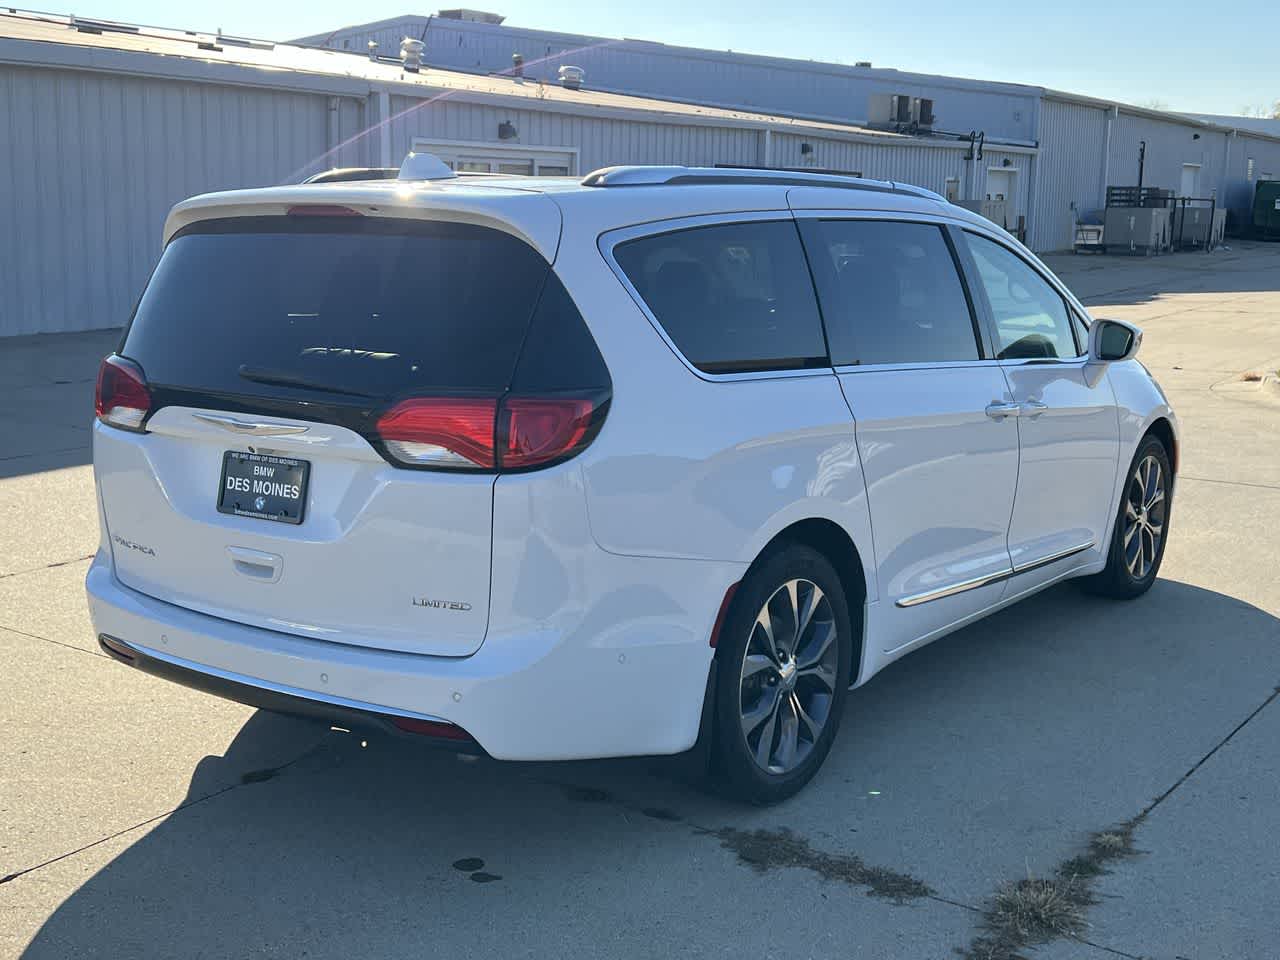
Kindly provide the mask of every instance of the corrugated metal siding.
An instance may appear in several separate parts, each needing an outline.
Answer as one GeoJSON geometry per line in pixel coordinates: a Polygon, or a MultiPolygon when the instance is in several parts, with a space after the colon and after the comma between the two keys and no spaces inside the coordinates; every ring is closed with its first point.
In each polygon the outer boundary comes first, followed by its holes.
{"type": "Polygon", "coordinates": [[[1225,192],[1226,200],[1233,226],[1242,228],[1252,223],[1252,209],[1256,183],[1260,179],[1280,179],[1280,143],[1256,139],[1242,134],[1231,145],[1225,192]],[[1251,156],[1254,160],[1252,181],[1248,177],[1248,161],[1251,156]]]}
{"type": "Polygon", "coordinates": [[[1029,245],[1038,252],[1070,248],[1074,238],[1073,229],[1076,216],[1101,208],[1105,201],[1102,167],[1106,128],[1106,111],[1095,106],[1046,100],[1041,105],[1040,152],[1038,159],[1037,182],[1029,216],[1029,245]]]}
{"type": "Polygon", "coordinates": [[[976,81],[929,81],[890,70],[868,69],[689,49],[635,40],[613,40],[435,18],[407,17],[374,29],[352,28],[308,40],[336,49],[363,52],[369,39],[378,41],[380,54],[398,56],[401,39],[408,36],[425,42],[424,61],[438,66],[490,73],[509,71],[516,51],[525,58],[525,76],[555,82],[560,65],[571,64],[585,68],[588,87],[676,100],[856,123],[867,121],[869,97],[874,94],[903,94],[933,99],[938,128],[956,131],[985,130],[988,136],[1029,142],[1032,138],[1036,95],[976,81]]]}
{"type": "MultiPolygon", "coordinates": [[[[125,321],[159,253],[160,231],[168,210],[176,201],[207,191],[278,183],[332,165],[325,157],[330,129],[328,97],[47,69],[0,67],[0,188],[0,206],[8,221],[0,234],[0,259],[6,280],[0,303],[0,335],[81,330],[121,325],[125,321]]],[[[349,136],[361,127],[361,104],[351,101],[336,110],[332,130],[349,136]]],[[[340,153],[348,162],[363,162],[358,145],[340,153]]]]}
{"type": "Polygon", "coordinates": [[[887,146],[869,143],[832,140],[793,134],[774,134],[772,163],[776,166],[789,167],[813,166],[818,169],[827,169],[860,174],[867,178],[895,180],[920,186],[943,193],[946,178],[954,176],[964,179],[964,147],[934,147],[908,143],[898,146],[887,146]],[[810,144],[813,153],[801,154],[801,144],[810,144]]]}
{"type": "Polygon", "coordinates": [[[597,118],[464,103],[446,96],[421,101],[401,96],[392,96],[392,156],[399,157],[408,150],[415,136],[441,140],[479,142],[508,147],[567,147],[579,149],[579,174],[601,167],[626,163],[662,163],[700,165],[760,163],[761,135],[760,131],[597,118]],[[519,133],[518,139],[499,141],[498,125],[505,121],[513,124],[519,133]]]}
{"type": "Polygon", "coordinates": [[[1143,185],[1179,191],[1183,164],[1201,164],[1201,192],[1205,194],[1218,186],[1221,172],[1220,153],[1222,135],[1177,122],[1127,114],[1122,109],[1113,126],[1110,155],[1110,185],[1132,185],[1138,182],[1139,141],[1146,141],[1143,185]]]}

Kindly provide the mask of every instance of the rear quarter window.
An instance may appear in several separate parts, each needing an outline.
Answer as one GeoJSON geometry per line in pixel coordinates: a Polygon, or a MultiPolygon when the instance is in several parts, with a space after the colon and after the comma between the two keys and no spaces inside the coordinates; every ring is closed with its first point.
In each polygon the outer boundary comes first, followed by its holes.
{"type": "Polygon", "coordinates": [[[794,222],[788,220],[721,224],[674,231],[623,242],[613,248],[614,259],[675,346],[692,365],[707,373],[727,373],[828,366],[826,346],[812,283],[794,222]]]}

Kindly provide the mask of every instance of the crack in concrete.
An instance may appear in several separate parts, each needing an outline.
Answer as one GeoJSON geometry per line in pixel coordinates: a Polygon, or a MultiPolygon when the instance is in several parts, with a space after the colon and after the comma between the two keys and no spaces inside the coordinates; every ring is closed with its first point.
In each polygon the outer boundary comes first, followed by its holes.
{"type": "MultiPolygon", "coordinates": [[[[63,453],[73,452],[91,449],[91,443],[86,443],[72,447],[59,448],[48,450],[42,450],[27,454],[23,454],[0,457],[0,462],[5,462],[37,457],[48,456],[63,453]]],[[[88,461],[84,464],[76,464],[76,466],[88,466],[88,461]]]]}
{"type": "Polygon", "coordinates": [[[1242,486],[1261,489],[1276,490],[1280,490],[1280,485],[1253,482],[1201,477],[1184,474],[1177,474],[1177,481],[1189,480],[1193,481],[1238,486],[1242,486]]]}
{"type": "Polygon", "coordinates": [[[221,796],[233,790],[240,789],[273,777],[305,759],[323,746],[325,741],[321,739],[294,758],[266,771],[253,771],[254,776],[243,775],[234,782],[219,789],[185,801],[177,806],[66,852],[29,867],[23,868],[0,877],[0,886],[61,861],[72,857],[197,805],[221,796]]]}
{"type": "Polygon", "coordinates": [[[5,631],[31,639],[42,641],[84,654],[111,660],[105,654],[40,635],[35,634],[0,623],[0,631],[5,631]]]}
{"type": "Polygon", "coordinates": [[[1257,716],[1280,697],[1280,684],[1268,696],[1163,793],[1159,794],[1133,818],[1111,829],[1092,834],[1085,852],[1063,859],[1046,879],[1031,878],[1000,885],[982,911],[984,932],[975,937],[967,948],[956,952],[967,960],[1023,960],[1025,948],[1061,939],[1070,939],[1131,960],[1141,957],[1083,939],[1086,909],[1099,903],[1093,887],[1112,862],[1138,855],[1134,844],[1136,831],[1159,806],[1171,796],[1257,716]]]}
{"type": "Polygon", "coordinates": [[[70,565],[88,560],[92,560],[95,554],[90,554],[65,560],[57,561],[34,567],[24,569],[7,573],[0,573],[0,580],[2,580],[27,574],[70,565]]]}

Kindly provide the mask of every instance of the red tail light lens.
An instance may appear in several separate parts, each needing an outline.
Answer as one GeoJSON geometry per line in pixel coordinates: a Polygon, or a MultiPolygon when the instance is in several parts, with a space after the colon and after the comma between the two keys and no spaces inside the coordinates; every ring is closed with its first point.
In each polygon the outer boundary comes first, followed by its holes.
{"type": "Polygon", "coordinates": [[[502,466],[514,469],[533,467],[569,456],[583,446],[590,435],[596,406],[591,399],[541,399],[508,397],[502,405],[504,424],[501,457],[502,466]]]}
{"type": "Polygon", "coordinates": [[[502,398],[412,398],[397,404],[379,418],[375,429],[392,461],[403,465],[430,468],[523,470],[546,465],[571,457],[589,444],[602,424],[607,404],[607,395],[570,397],[539,397],[509,396],[502,398]]]}
{"type": "Polygon", "coordinates": [[[105,357],[100,365],[95,392],[95,412],[101,422],[120,428],[144,433],[143,424],[151,408],[151,398],[142,369],[137,364],[115,355],[105,357]]]}
{"type": "Polygon", "coordinates": [[[498,401],[491,398],[413,398],[397,404],[379,418],[376,429],[387,450],[397,461],[412,466],[492,469],[496,465],[495,436],[498,401]]]}

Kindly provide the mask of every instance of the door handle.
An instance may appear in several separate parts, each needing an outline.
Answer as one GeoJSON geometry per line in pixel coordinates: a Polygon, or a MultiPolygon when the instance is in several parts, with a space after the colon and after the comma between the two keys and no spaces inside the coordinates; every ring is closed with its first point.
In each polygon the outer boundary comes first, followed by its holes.
{"type": "Polygon", "coordinates": [[[1021,405],[1021,410],[1020,415],[1031,419],[1035,419],[1041,415],[1048,409],[1048,405],[1041,401],[1033,400],[1024,401],[1021,405]]]}
{"type": "Polygon", "coordinates": [[[237,572],[252,579],[273,583],[279,580],[282,570],[282,557],[274,554],[242,547],[228,546],[227,551],[237,572]]]}
{"type": "Polygon", "coordinates": [[[1016,402],[1008,401],[993,401],[985,407],[985,414],[993,420],[1000,421],[1007,417],[1019,417],[1022,413],[1022,405],[1016,402]]]}

